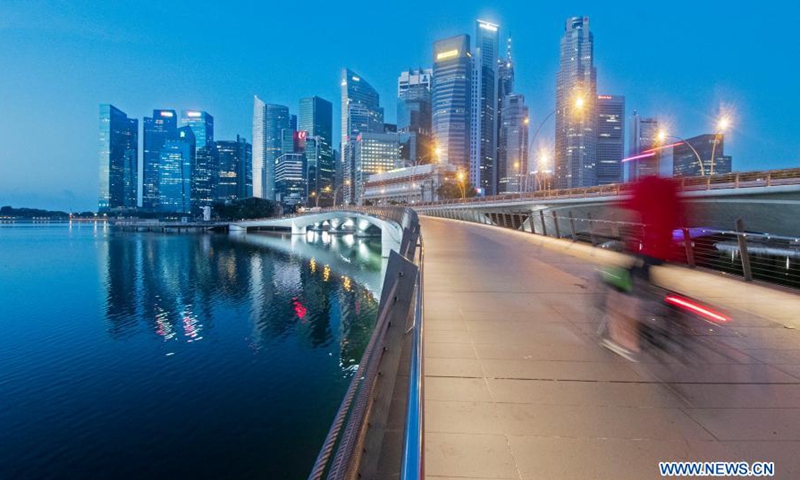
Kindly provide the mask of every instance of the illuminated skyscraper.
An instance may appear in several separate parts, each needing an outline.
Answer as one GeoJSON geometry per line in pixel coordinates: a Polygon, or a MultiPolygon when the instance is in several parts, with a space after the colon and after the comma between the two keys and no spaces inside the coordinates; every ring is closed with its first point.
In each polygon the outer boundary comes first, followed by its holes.
{"type": "Polygon", "coordinates": [[[196,148],[199,149],[204,147],[214,141],[214,117],[204,111],[190,110],[182,110],[181,115],[181,126],[188,126],[191,128],[196,140],[196,148]]]}
{"type": "Polygon", "coordinates": [[[564,34],[560,44],[560,69],[557,75],[556,121],[555,172],[555,188],[567,188],[593,186],[597,184],[596,159],[596,144],[597,140],[596,127],[597,120],[596,105],[596,69],[593,64],[593,34],[589,31],[589,17],[572,17],[566,21],[564,34]]]}
{"type": "Polygon", "coordinates": [[[499,193],[514,192],[519,192],[523,189],[529,189],[525,182],[528,178],[528,122],[529,115],[528,108],[525,104],[524,96],[520,94],[509,94],[504,97],[503,108],[501,113],[502,123],[500,131],[500,144],[498,150],[499,193]]]}
{"type": "Polygon", "coordinates": [[[143,180],[142,207],[148,211],[155,211],[158,207],[160,200],[160,190],[159,181],[161,177],[160,173],[161,151],[167,141],[177,139],[177,116],[174,110],[153,110],[153,117],[145,117],[143,121],[143,145],[144,149],[143,160],[143,180]]]}
{"type": "Polygon", "coordinates": [[[342,116],[341,121],[343,173],[343,188],[345,201],[352,201],[354,194],[355,177],[356,173],[353,143],[358,135],[362,133],[383,133],[383,110],[379,104],[379,96],[376,90],[359,75],[348,69],[344,69],[341,84],[341,109],[342,116]]]}
{"type": "MultiPolygon", "coordinates": [[[[636,157],[656,145],[659,128],[659,124],[657,118],[643,118],[634,110],[630,123],[629,144],[628,157],[636,157]]],[[[659,162],[663,152],[658,151],[654,156],[631,159],[624,166],[624,181],[635,181],[645,176],[651,175],[655,175],[659,173],[659,162]]]]}
{"type": "Polygon", "coordinates": [[[596,165],[597,185],[604,185],[622,182],[622,166],[621,161],[624,156],[624,149],[625,97],[617,95],[597,95],[597,102],[597,160],[596,165]]]}
{"type": "Polygon", "coordinates": [[[498,126],[497,122],[498,88],[498,58],[499,26],[479,19],[476,24],[476,32],[473,61],[471,109],[470,176],[472,183],[486,195],[494,195],[497,189],[498,175],[496,156],[498,126]]]}
{"type": "Polygon", "coordinates": [[[182,127],[177,130],[176,138],[166,140],[160,151],[158,173],[158,202],[156,210],[165,213],[192,213],[192,174],[195,164],[195,140],[194,135],[190,127],[182,127]]]}
{"type": "Polygon", "coordinates": [[[265,198],[264,185],[263,178],[266,159],[265,155],[266,151],[265,116],[265,103],[256,96],[254,96],[254,103],[252,133],[253,142],[252,147],[252,166],[253,196],[259,198],[265,198]]]}
{"type": "Polygon", "coordinates": [[[306,153],[307,183],[309,194],[313,192],[327,200],[321,204],[331,203],[328,197],[333,197],[335,170],[332,145],[332,103],[316,96],[301,99],[298,118],[298,131],[306,132],[305,137],[306,145],[304,149],[306,153]]]}
{"type": "Polygon", "coordinates": [[[364,186],[370,175],[385,172],[399,167],[399,135],[395,133],[363,133],[358,135],[352,144],[354,161],[352,192],[352,197],[345,197],[345,201],[351,201],[360,205],[364,186]]]}
{"type": "Polygon", "coordinates": [[[125,113],[109,104],[102,104],[100,108],[99,182],[98,211],[103,212],[119,209],[132,209],[137,207],[138,177],[138,119],[129,119],[125,113]]]}
{"type": "Polygon", "coordinates": [[[431,140],[432,131],[431,120],[432,111],[431,86],[432,69],[424,69],[420,68],[401,72],[398,81],[397,119],[397,131],[408,135],[407,150],[404,154],[404,159],[414,162],[431,163],[436,161],[431,140]]]}
{"type": "Polygon", "coordinates": [[[470,37],[466,34],[435,41],[432,86],[432,126],[435,145],[440,149],[439,161],[444,163],[456,165],[460,169],[466,172],[470,166],[470,130],[472,66],[470,47],[470,37]]]}
{"type": "Polygon", "coordinates": [[[243,138],[237,136],[236,141],[218,141],[214,143],[219,164],[219,179],[216,191],[216,199],[223,201],[242,199],[253,196],[252,173],[252,146],[243,138]]]}

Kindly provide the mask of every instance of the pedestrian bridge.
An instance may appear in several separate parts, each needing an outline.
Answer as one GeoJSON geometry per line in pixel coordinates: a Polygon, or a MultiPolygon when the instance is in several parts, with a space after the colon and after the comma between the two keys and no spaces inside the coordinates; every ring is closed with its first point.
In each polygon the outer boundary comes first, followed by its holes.
{"type": "Polygon", "coordinates": [[[289,231],[293,234],[305,234],[310,228],[325,230],[332,234],[341,233],[351,233],[365,236],[380,233],[381,239],[382,257],[388,257],[391,250],[400,250],[403,232],[403,227],[400,223],[371,214],[366,211],[340,210],[333,209],[328,211],[281,217],[234,222],[229,225],[229,232],[236,233],[263,230],[278,230],[289,231]]]}

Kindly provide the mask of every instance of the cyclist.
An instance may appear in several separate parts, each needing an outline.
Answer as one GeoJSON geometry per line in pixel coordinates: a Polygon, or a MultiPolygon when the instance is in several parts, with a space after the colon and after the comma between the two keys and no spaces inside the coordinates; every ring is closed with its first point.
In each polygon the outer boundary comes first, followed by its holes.
{"type": "Polygon", "coordinates": [[[683,213],[676,183],[671,179],[648,175],[633,185],[630,198],[623,203],[622,207],[632,211],[643,226],[641,239],[632,235],[627,238],[626,245],[628,252],[636,256],[637,260],[627,273],[627,278],[621,281],[623,285],[614,293],[608,314],[608,335],[601,343],[611,350],[633,361],[633,354],[639,351],[639,323],[644,312],[644,304],[650,295],[651,282],[650,267],[662,264],[670,258],[674,230],[679,228],[683,213]],[[623,291],[633,295],[617,294],[623,291]]]}

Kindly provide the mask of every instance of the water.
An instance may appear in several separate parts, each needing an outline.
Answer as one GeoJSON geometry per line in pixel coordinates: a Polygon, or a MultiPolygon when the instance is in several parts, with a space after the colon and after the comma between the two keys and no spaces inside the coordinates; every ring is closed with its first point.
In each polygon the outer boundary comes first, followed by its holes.
{"type": "Polygon", "coordinates": [[[76,226],[0,226],[0,478],[229,479],[305,479],[315,458],[374,325],[382,275],[379,243],[346,237],[179,235],[117,233],[87,224],[76,226]]]}

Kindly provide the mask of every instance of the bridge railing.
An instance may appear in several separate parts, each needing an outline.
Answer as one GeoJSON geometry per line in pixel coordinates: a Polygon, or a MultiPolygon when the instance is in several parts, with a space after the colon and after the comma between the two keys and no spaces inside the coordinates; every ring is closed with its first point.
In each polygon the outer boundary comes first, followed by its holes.
{"type": "MultiPolygon", "coordinates": [[[[783,185],[800,185],[800,168],[790,169],[744,172],[736,172],[725,174],[691,177],[682,177],[678,179],[681,191],[688,192],[701,190],[732,189],[776,186],[783,185]]],[[[600,186],[567,189],[541,190],[532,192],[510,193],[492,196],[450,199],[436,202],[424,202],[415,204],[415,208],[428,208],[426,207],[490,203],[499,203],[523,201],[615,196],[624,195],[630,191],[631,183],[620,183],[600,186]]]]}
{"type": "Polygon", "coordinates": [[[392,251],[388,262],[375,328],[309,476],[309,480],[338,480],[362,478],[382,478],[399,474],[403,480],[424,479],[423,355],[423,247],[417,214],[412,209],[358,207],[345,209],[341,208],[327,210],[347,211],[378,216],[385,220],[393,220],[403,227],[403,236],[399,252],[392,251]],[[401,441],[385,434],[390,415],[403,415],[405,427],[401,441]],[[398,374],[400,361],[407,356],[409,364],[407,383],[403,383],[405,376],[398,374]],[[386,465],[398,465],[394,472],[379,471],[386,465]],[[385,457],[399,453],[403,454],[386,462],[385,457]],[[396,395],[396,391],[404,392],[407,386],[406,395],[396,395]]]}

